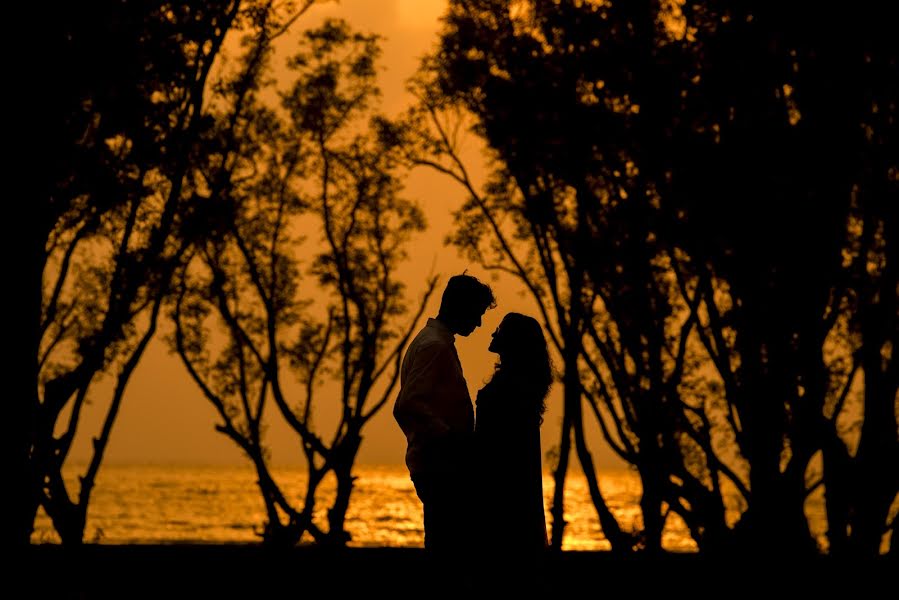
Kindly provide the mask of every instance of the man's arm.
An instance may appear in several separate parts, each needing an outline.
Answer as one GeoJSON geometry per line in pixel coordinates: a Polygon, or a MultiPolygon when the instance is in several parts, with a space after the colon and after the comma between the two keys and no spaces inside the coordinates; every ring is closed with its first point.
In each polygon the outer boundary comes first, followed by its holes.
{"type": "Polygon", "coordinates": [[[454,360],[449,348],[442,344],[433,343],[420,348],[410,369],[405,378],[394,409],[394,416],[407,435],[413,432],[416,437],[429,438],[437,438],[447,435],[449,428],[444,417],[435,410],[434,401],[438,392],[437,388],[446,376],[446,367],[449,361],[454,360]]]}

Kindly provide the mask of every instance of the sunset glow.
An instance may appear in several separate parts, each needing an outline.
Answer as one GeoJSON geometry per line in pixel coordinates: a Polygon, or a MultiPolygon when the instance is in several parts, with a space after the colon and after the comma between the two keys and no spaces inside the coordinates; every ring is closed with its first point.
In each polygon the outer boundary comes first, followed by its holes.
{"type": "Polygon", "coordinates": [[[298,593],[349,591],[374,582],[428,596],[435,581],[459,598],[476,589],[497,597],[568,597],[585,585],[601,595],[607,573],[643,586],[644,556],[672,572],[648,578],[646,591],[676,582],[719,595],[721,587],[699,570],[722,557],[742,572],[757,558],[770,559],[790,574],[813,597],[829,582],[806,567],[899,555],[899,209],[899,52],[894,31],[899,4],[883,2],[821,10],[813,3],[749,3],[739,0],[347,0],[101,1],[60,6],[41,30],[40,105],[40,152],[12,150],[38,163],[14,257],[14,335],[8,343],[10,506],[4,534],[42,573],[31,582],[59,581],[61,598],[119,589],[107,571],[137,582],[182,568],[171,580],[210,579],[198,565],[205,560],[224,582],[239,563],[260,598],[262,566],[281,559],[298,593]]]}
{"type": "Polygon", "coordinates": [[[397,21],[400,27],[404,27],[420,29],[436,29],[439,19],[445,10],[447,4],[446,0],[396,0],[397,21]]]}

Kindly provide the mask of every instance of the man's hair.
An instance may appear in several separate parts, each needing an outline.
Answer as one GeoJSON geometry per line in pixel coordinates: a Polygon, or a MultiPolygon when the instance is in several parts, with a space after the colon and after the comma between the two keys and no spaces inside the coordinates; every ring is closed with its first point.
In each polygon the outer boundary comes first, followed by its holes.
{"type": "Polygon", "coordinates": [[[471,309],[479,309],[483,312],[496,306],[496,301],[490,286],[469,275],[463,273],[450,278],[443,293],[439,313],[447,315],[454,315],[467,312],[471,309]]]}

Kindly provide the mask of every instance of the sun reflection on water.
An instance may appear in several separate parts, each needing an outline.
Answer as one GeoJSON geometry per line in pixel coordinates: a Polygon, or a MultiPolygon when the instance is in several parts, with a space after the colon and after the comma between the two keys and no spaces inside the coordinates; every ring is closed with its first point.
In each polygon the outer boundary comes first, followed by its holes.
{"type": "MultiPolygon", "coordinates": [[[[266,516],[251,469],[224,467],[143,466],[106,466],[100,474],[89,511],[85,541],[114,544],[217,543],[244,543],[258,541],[257,532],[266,516]]],[[[421,507],[405,467],[359,466],[356,471],[357,480],[346,522],[354,546],[417,547],[424,543],[421,507]]],[[[568,524],[563,541],[564,550],[609,550],[609,543],[602,534],[584,477],[571,474],[566,489],[565,517],[568,524]]],[[[615,472],[600,476],[600,486],[606,502],[624,530],[632,530],[640,524],[639,498],[641,490],[639,478],[633,472],[615,472]]],[[[668,550],[689,551],[697,549],[682,520],[669,516],[663,536],[663,546],[668,550]]],[[[274,473],[288,498],[301,499],[304,493],[305,473],[297,469],[275,469],[274,473]]],[[[325,479],[318,495],[316,520],[325,525],[327,507],[334,492],[333,481],[325,479]]],[[[32,542],[58,542],[48,518],[40,513],[32,542]]],[[[552,477],[544,476],[544,496],[548,525],[553,486],[552,477]]]]}

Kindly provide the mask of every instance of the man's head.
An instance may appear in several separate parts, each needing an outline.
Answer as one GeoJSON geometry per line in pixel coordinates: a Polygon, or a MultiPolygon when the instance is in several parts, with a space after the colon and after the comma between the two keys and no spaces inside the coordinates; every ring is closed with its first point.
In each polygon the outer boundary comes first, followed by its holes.
{"type": "Polygon", "coordinates": [[[481,318],[487,310],[496,306],[496,302],[491,288],[474,277],[466,274],[450,277],[442,297],[439,313],[437,318],[449,328],[453,333],[464,336],[471,334],[481,323],[481,318]]]}

